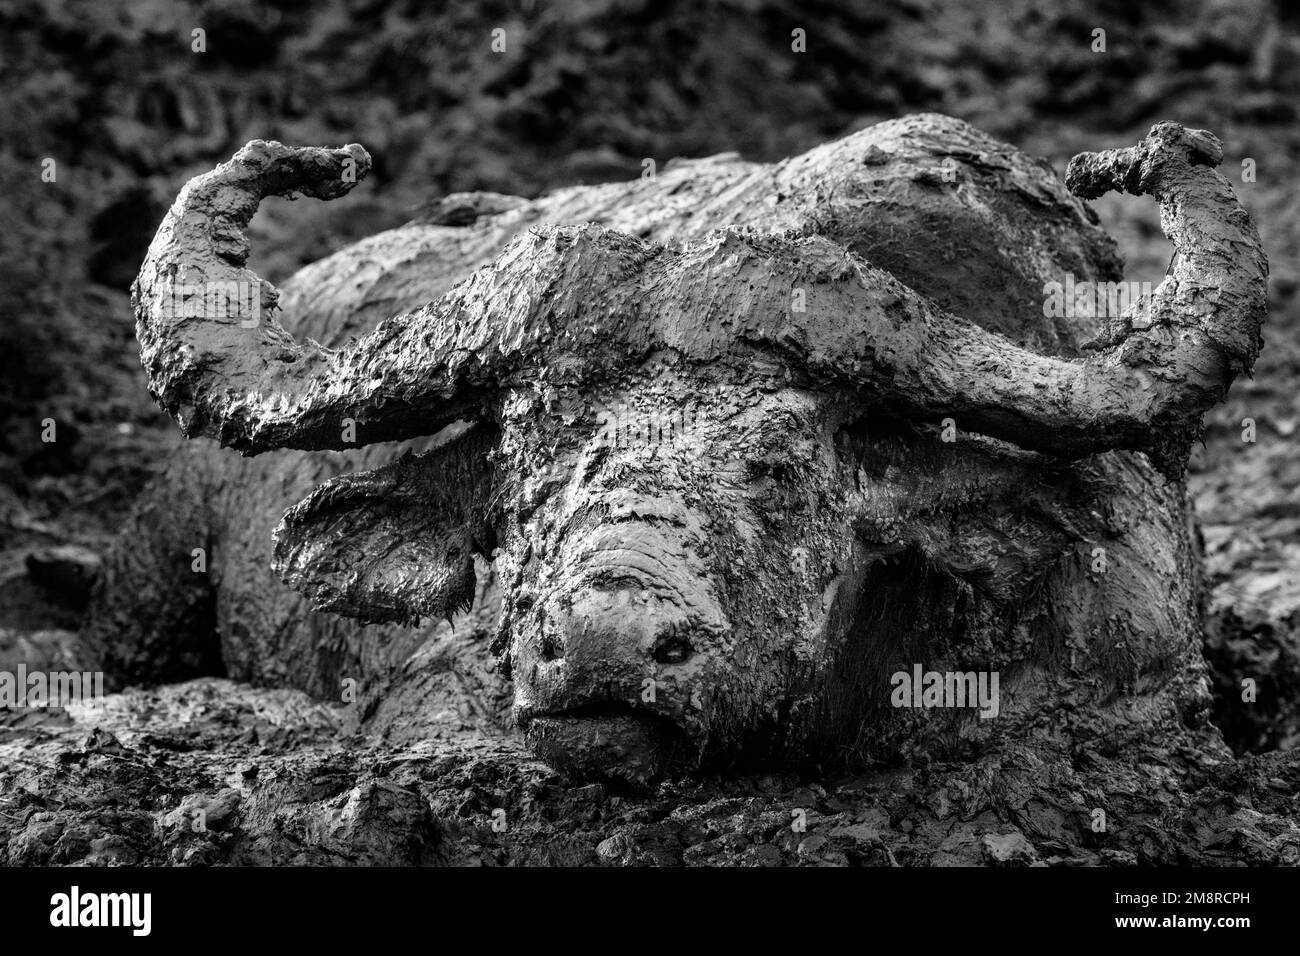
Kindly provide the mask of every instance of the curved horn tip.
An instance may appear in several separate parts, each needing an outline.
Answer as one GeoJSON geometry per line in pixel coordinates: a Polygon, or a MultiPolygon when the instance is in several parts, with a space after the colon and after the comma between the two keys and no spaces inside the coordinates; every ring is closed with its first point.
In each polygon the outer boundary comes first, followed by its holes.
{"type": "Polygon", "coordinates": [[[1095,199],[1112,190],[1124,192],[1135,192],[1134,173],[1139,167],[1141,161],[1140,148],[1128,148],[1079,153],[1071,159],[1066,171],[1066,187],[1073,194],[1084,199],[1095,199]]]}
{"type": "Polygon", "coordinates": [[[1072,158],[1067,169],[1066,182],[1067,189],[1081,198],[1094,199],[1112,190],[1137,194],[1151,193],[1162,179],[1168,163],[1217,167],[1223,160],[1223,144],[1219,137],[1207,130],[1191,129],[1173,121],[1163,121],[1155,124],[1137,147],[1081,153],[1072,158]]]}
{"type": "Polygon", "coordinates": [[[237,174],[242,173],[251,181],[263,196],[295,192],[321,199],[333,199],[344,195],[368,175],[373,165],[370,154],[362,145],[353,143],[340,147],[292,147],[277,141],[251,140],[238,150],[224,169],[237,174]]]}

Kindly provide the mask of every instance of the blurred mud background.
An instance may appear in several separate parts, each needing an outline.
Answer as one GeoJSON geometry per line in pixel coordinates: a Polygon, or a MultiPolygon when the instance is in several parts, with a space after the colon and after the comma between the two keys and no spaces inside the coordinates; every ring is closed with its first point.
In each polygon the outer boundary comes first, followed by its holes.
{"type": "MultiPolygon", "coordinates": [[[[1237,754],[1257,754],[1249,782],[1227,783],[1207,760],[1207,800],[1223,818],[1274,812],[1295,818],[1300,715],[1300,197],[1300,7],[1254,0],[1167,3],[890,0],[883,2],[529,2],[427,3],[359,0],[184,3],[171,0],[4,0],[0,8],[0,652],[19,657],[31,632],[74,632],[95,562],[139,491],[178,440],[173,426],[151,404],[139,366],[127,293],[149,240],[178,189],[255,137],[326,146],[358,140],[375,156],[375,170],[343,206],[267,201],[253,224],[254,267],[272,282],[360,237],[401,224],[446,193],[478,189],[529,196],[559,185],[637,178],[643,161],[735,151],[752,160],[775,160],[872,123],[918,110],[951,113],[1063,169],[1074,152],[1135,143],[1158,119],[1211,129],[1226,142],[1224,169],[1258,222],[1272,264],[1271,315],[1257,372],[1212,413],[1191,469],[1208,562],[1206,649],[1216,676],[1216,719],[1237,754]],[[1257,680],[1257,702],[1241,702],[1241,678],[1257,680]],[[790,51],[794,28],[807,31],[807,53],[790,51]],[[191,52],[191,30],[206,30],[206,53],[191,52]],[[40,441],[45,418],[57,421],[57,442],[40,441]],[[1092,52],[1093,29],[1106,30],[1106,53],[1092,52]],[[506,30],[506,52],[491,51],[493,29],[506,30]],[[1245,417],[1256,421],[1257,441],[1242,442],[1245,417]],[[42,182],[43,160],[55,160],[56,181],[42,182]],[[1249,158],[1257,181],[1241,180],[1249,158]]],[[[671,804],[630,810],[596,786],[569,790],[502,741],[446,753],[430,749],[384,759],[325,745],[290,759],[292,748],[332,738],[336,716],[288,691],[272,695],[212,680],[178,692],[141,692],[90,736],[69,717],[0,719],[0,836],[9,862],[421,861],[790,862],[1151,862],[1277,859],[1277,847],[1222,846],[1178,829],[1206,807],[1155,807],[1151,829],[1116,848],[1081,851],[1053,809],[1029,820],[976,806],[989,781],[971,780],[963,826],[923,841],[912,831],[955,813],[925,787],[924,770],[869,784],[739,783],[674,816],[671,804]],[[256,754],[284,757],[278,772],[310,783],[315,815],[255,804],[256,754]],[[529,822],[531,837],[451,839],[446,819],[472,820],[505,805],[529,822]],[[213,833],[181,838],[165,824],[187,799],[204,805],[213,833]],[[822,838],[782,842],[790,807],[819,807],[822,838]],[[205,749],[222,750],[222,773],[183,792],[205,749]],[[518,776],[501,781],[472,748],[501,748],[518,776]],[[141,707],[166,717],[128,748],[141,707]],[[86,794],[81,814],[47,794],[74,786],[86,794]],[[234,822],[272,837],[233,842],[234,822]],[[782,794],[778,805],[752,806],[757,792],[782,794]],[[930,810],[906,809],[915,789],[930,810]],[[636,828],[663,820],[644,841],[636,828]]],[[[1109,196],[1096,207],[1128,259],[1128,279],[1159,282],[1171,256],[1152,201],[1109,196]]],[[[1015,774],[1002,781],[998,805],[1015,806],[1015,774]]],[[[935,269],[962,253],[935,243],[935,269]]]]}

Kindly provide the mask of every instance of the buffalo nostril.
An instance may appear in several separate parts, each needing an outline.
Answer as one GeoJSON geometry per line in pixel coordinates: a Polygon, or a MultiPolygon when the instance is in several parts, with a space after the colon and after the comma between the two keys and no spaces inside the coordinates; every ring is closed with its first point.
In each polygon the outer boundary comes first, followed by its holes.
{"type": "Polygon", "coordinates": [[[542,636],[541,645],[541,656],[544,661],[552,661],[562,656],[555,640],[553,636],[548,634],[542,636]]]}
{"type": "Polygon", "coordinates": [[[663,664],[680,664],[689,659],[693,652],[693,648],[689,640],[682,636],[673,635],[659,641],[654,648],[653,655],[656,662],[663,664]]]}

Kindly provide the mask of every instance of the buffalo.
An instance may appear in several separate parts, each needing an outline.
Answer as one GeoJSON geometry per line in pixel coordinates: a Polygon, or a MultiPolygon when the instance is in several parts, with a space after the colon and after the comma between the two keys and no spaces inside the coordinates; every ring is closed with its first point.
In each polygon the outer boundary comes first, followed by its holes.
{"type": "Polygon", "coordinates": [[[343,197],[369,170],[361,146],[326,149],[256,141],[184,188],[156,234],[132,291],[143,364],[152,394],[199,451],[182,451],[144,500],[105,572],[86,635],[115,681],[161,681],[214,670],[337,698],[341,681],[360,679],[370,700],[362,720],[426,733],[437,705],[427,673],[455,673],[482,701],[484,724],[505,710],[539,756],[579,776],[631,781],[736,764],[833,767],[972,746],[998,735],[1089,740],[1204,720],[1210,698],[1201,649],[1196,532],[1181,473],[1204,414],[1258,355],[1268,268],[1254,227],[1216,167],[1223,149],[1212,133],[1159,123],[1138,146],[1076,156],[1063,184],[1050,167],[949,117],[922,115],[880,124],[773,165],[726,156],[672,163],[658,175],[627,183],[566,188],[534,201],[483,193],[448,197],[413,222],[341,250],[275,288],[248,270],[245,229],[265,196],[343,197]],[[1116,316],[1046,308],[1047,288],[1121,280],[1118,252],[1083,200],[1114,190],[1155,197],[1177,257],[1161,285],[1116,316]],[[998,706],[898,707],[893,674],[995,675],[998,706]],[[434,662],[428,649],[469,619],[476,627],[434,662]]]}

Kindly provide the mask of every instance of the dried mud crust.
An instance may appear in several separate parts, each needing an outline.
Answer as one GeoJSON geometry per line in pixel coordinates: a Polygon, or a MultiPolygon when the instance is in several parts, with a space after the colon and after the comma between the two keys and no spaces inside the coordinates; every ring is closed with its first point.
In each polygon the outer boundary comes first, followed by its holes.
{"type": "Polygon", "coordinates": [[[1300,861],[1300,829],[1293,820],[1293,795],[1300,786],[1300,758],[1279,753],[1236,761],[1209,734],[1110,755],[1088,750],[1068,756],[1013,746],[960,765],[944,763],[808,783],[790,777],[756,776],[663,783],[650,793],[614,792],[599,784],[578,785],[526,755],[516,740],[449,725],[441,738],[397,748],[345,735],[346,714],[296,692],[261,690],[219,679],[202,679],[161,689],[109,695],[98,714],[49,711],[6,716],[0,737],[0,860],[11,865],[404,865],[600,864],[605,865],[1041,865],[1282,864],[1300,861]],[[1094,832],[1095,809],[1105,811],[1105,832],[1094,832]]]}

